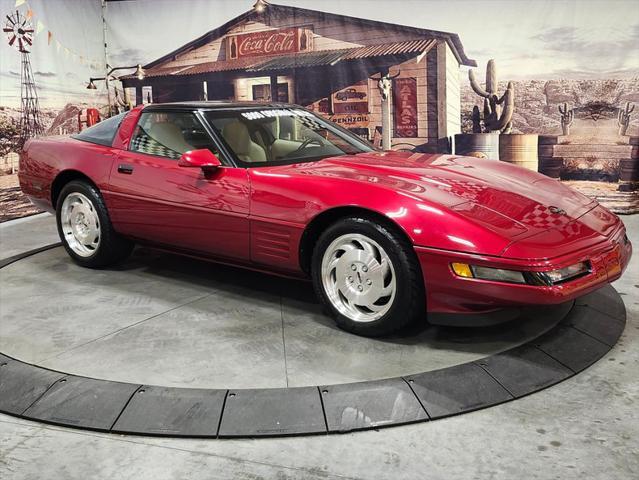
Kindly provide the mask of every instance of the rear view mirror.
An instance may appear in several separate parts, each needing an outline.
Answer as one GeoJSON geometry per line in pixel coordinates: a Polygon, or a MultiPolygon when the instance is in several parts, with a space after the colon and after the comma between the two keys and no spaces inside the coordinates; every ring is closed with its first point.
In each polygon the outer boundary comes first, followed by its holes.
{"type": "Polygon", "coordinates": [[[216,169],[222,165],[217,156],[208,149],[200,149],[196,150],[193,150],[183,153],[178,161],[178,166],[182,167],[191,168],[212,169],[216,169]]]}

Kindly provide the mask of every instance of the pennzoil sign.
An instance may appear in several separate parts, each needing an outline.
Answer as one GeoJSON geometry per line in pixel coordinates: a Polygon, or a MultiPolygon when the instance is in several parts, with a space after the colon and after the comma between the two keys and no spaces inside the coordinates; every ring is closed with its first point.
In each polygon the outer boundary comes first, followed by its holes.
{"type": "Polygon", "coordinates": [[[312,50],[313,35],[311,31],[301,28],[287,28],[282,29],[254,32],[243,34],[234,35],[227,38],[227,59],[234,59],[259,56],[289,54],[312,50]]]}

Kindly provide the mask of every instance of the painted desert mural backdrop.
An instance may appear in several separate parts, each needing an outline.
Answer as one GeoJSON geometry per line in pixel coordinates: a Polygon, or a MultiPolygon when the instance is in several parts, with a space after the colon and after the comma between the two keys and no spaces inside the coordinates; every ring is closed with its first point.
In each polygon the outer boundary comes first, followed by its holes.
{"type": "Polygon", "coordinates": [[[552,1],[414,0],[293,1],[235,0],[139,0],[123,2],[94,0],[0,0],[4,35],[0,47],[0,221],[36,212],[21,195],[15,177],[20,146],[29,136],[69,134],[138,103],[198,99],[288,100],[313,108],[380,146],[382,117],[380,80],[386,75],[392,81],[392,148],[445,153],[454,152],[475,155],[478,161],[514,161],[552,176],[598,199],[618,213],[639,212],[639,108],[639,3],[631,0],[552,1]],[[290,31],[295,41],[275,59],[259,41],[290,31]],[[239,53],[237,41],[250,41],[251,49],[239,53]],[[535,159],[516,159],[519,149],[535,159]],[[472,70],[475,86],[468,78],[472,70]]]}

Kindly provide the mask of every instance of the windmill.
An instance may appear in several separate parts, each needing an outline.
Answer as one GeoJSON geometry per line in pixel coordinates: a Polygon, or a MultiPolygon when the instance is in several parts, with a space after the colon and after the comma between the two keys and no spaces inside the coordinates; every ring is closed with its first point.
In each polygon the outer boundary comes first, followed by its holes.
{"type": "Polygon", "coordinates": [[[34,29],[28,19],[17,10],[15,14],[7,15],[4,29],[3,30],[7,35],[9,45],[17,48],[21,55],[21,106],[20,133],[20,144],[24,144],[26,140],[36,135],[43,133],[43,127],[40,121],[40,111],[37,92],[31,66],[29,54],[29,49],[33,43],[33,37],[34,29]]]}

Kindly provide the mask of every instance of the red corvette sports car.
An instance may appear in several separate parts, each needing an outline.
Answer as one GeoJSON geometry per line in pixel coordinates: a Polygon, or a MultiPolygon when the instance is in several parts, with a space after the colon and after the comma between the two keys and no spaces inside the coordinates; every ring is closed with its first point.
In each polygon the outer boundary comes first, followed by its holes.
{"type": "Polygon", "coordinates": [[[300,107],[286,104],[271,104],[202,102],[143,106],[104,121],[74,136],[34,139],[27,143],[20,160],[20,182],[23,191],[40,207],[56,212],[59,234],[69,255],[80,265],[99,268],[125,259],[136,242],[195,256],[288,276],[311,277],[318,295],[342,328],[363,335],[384,335],[428,314],[432,322],[453,322],[462,313],[476,313],[464,317],[484,322],[493,312],[526,305],[557,304],[580,296],[618,278],[628,263],[632,250],[621,219],[590,199],[545,176],[501,162],[447,155],[378,151],[357,136],[300,107]]]}

